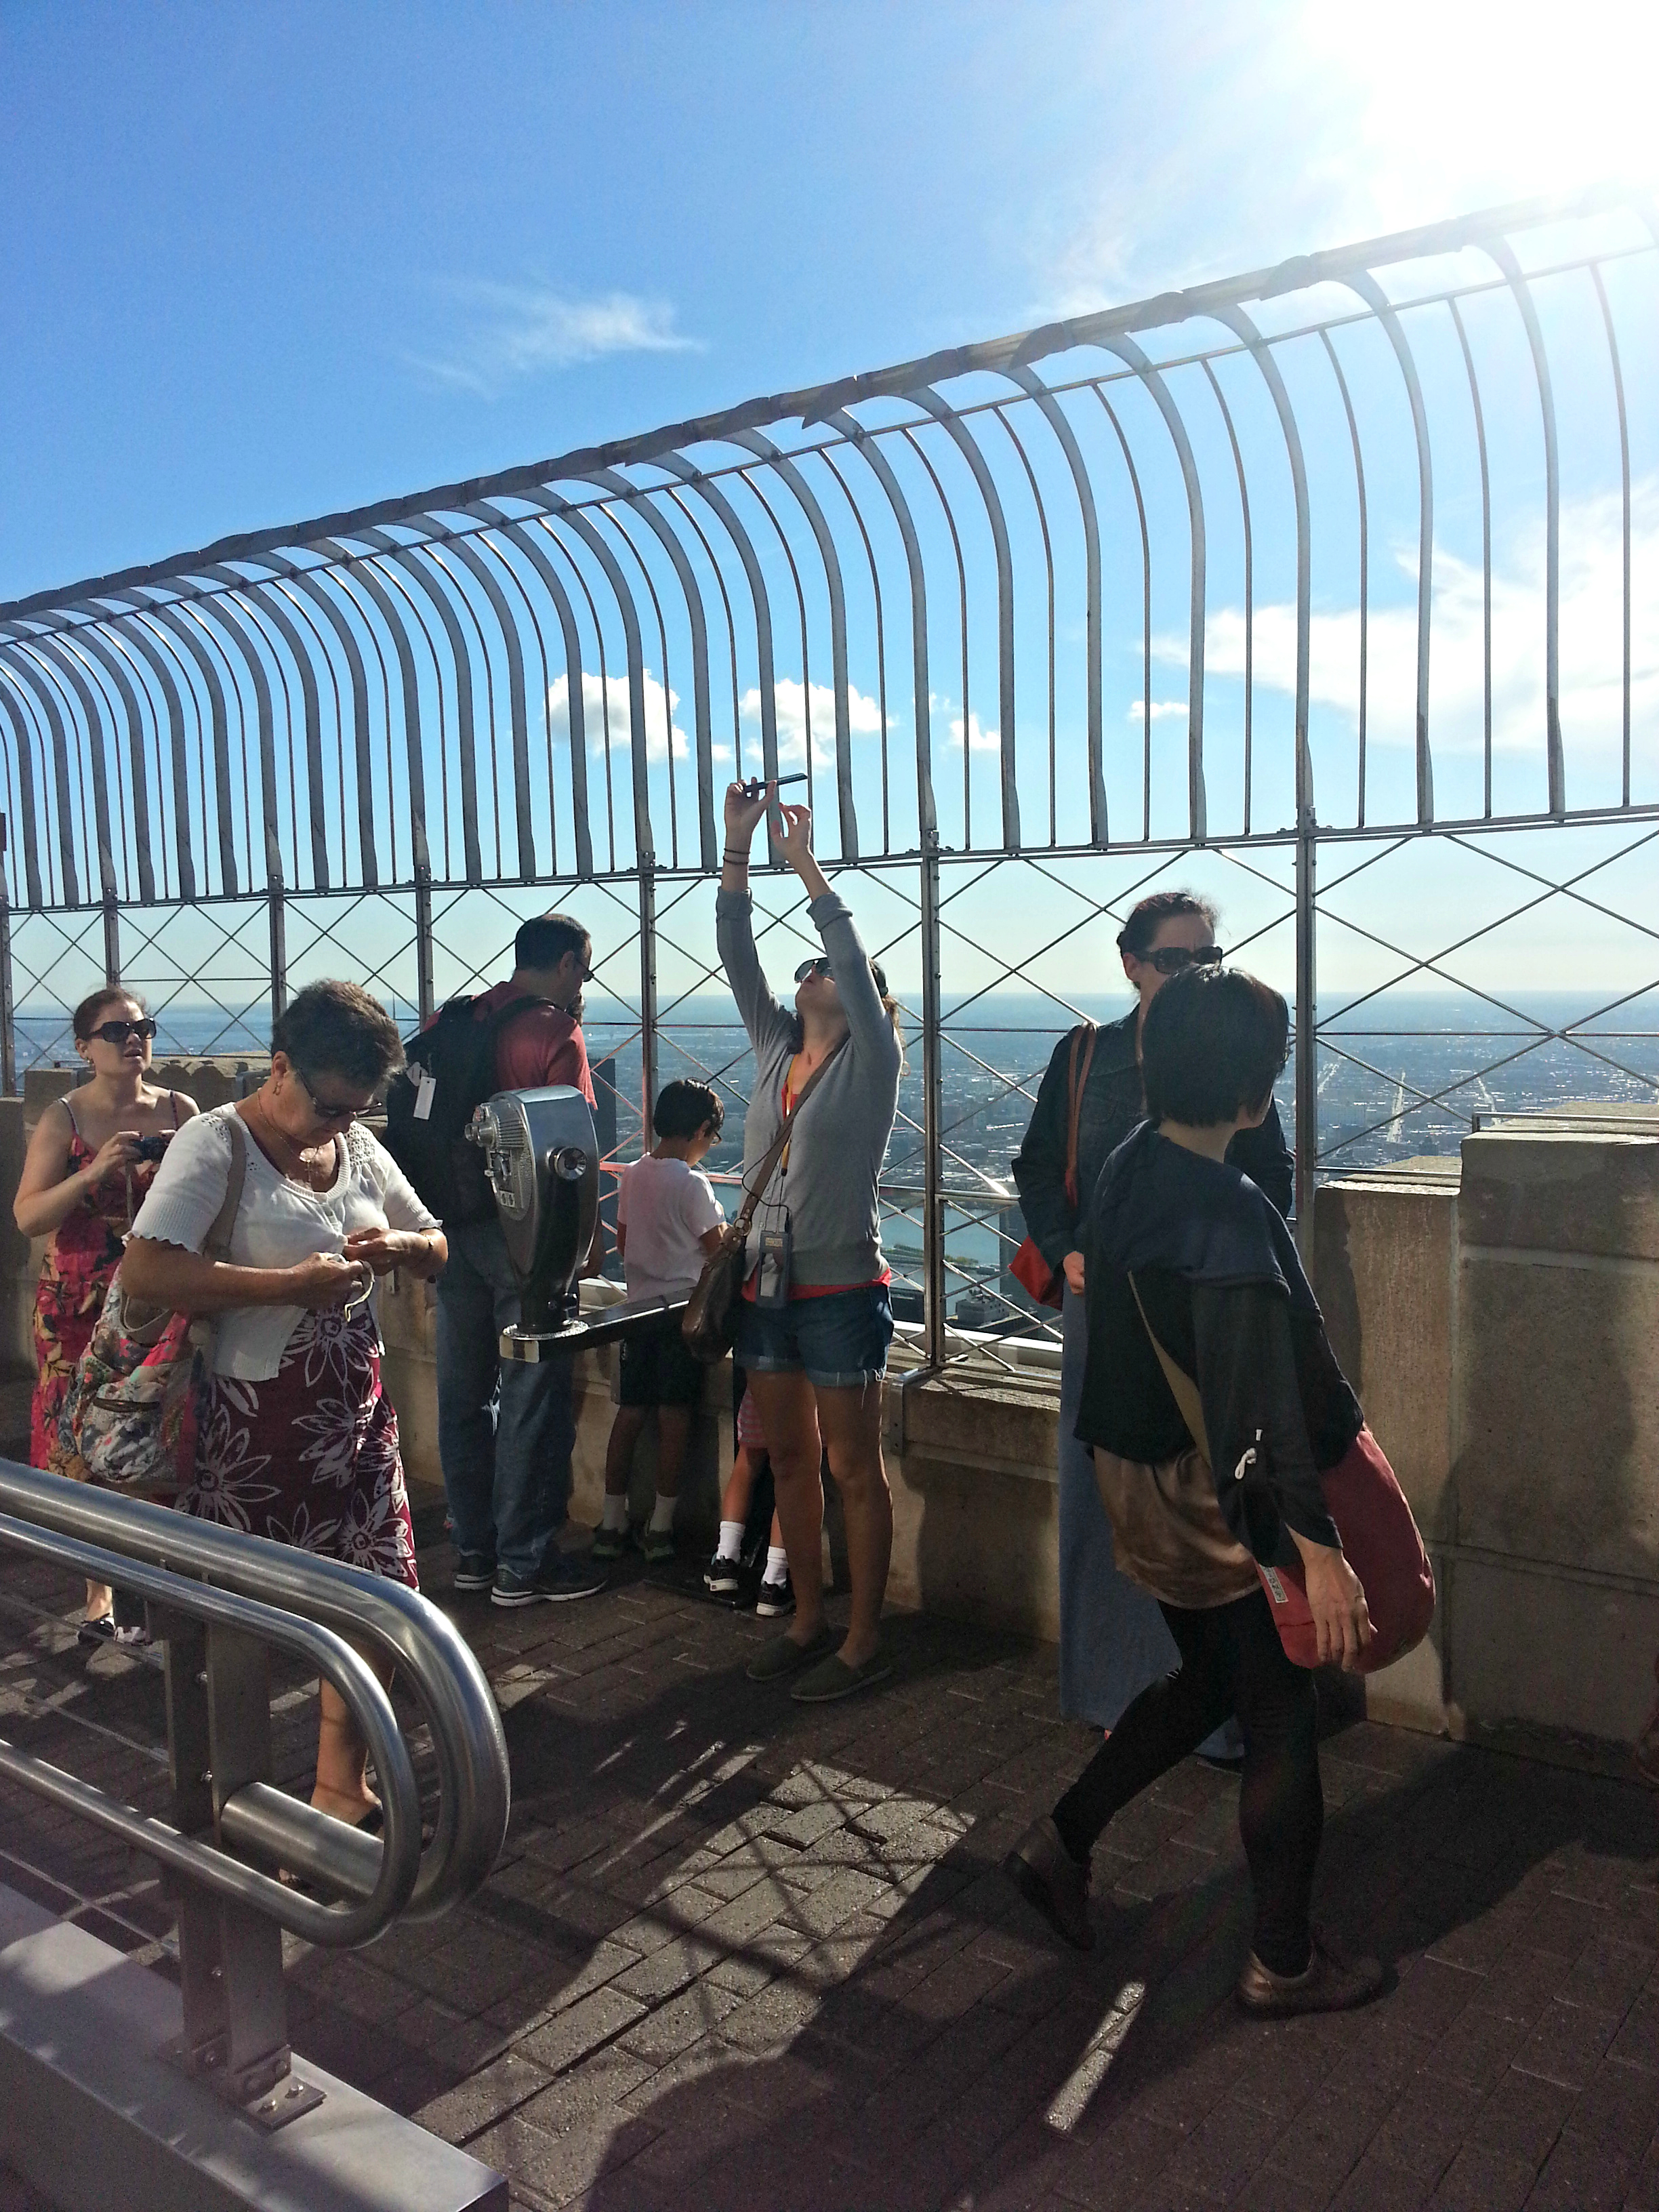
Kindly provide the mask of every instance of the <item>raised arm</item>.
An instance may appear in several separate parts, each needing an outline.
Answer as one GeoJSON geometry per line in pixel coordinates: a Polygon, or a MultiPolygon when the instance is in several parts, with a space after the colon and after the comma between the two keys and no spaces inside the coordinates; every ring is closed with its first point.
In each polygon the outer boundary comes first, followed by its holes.
{"type": "Polygon", "coordinates": [[[726,799],[726,843],[720,892],[716,903],[717,947],[726,977],[757,1057],[762,1059],[794,1035],[794,1018],[772,993],[762,968],[753,939],[748,873],[750,848],[755,830],[765,812],[766,799],[749,799],[741,783],[729,786],[726,799]]]}
{"type": "Polygon", "coordinates": [[[886,1066],[896,1075],[900,1057],[899,1042],[872,975],[868,957],[845,901],[830,887],[813,854],[811,845],[811,816],[805,807],[780,807],[779,849],[810,894],[810,912],[824,945],[855,1049],[866,1066],[886,1066]]]}
{"type": "Polygon", "coordinates": [[[61,1102],[53,1102],[44,1112],[29,1144],[13,1208],[15,1222],[21,1234],[32,1237],[45,1237],[55,1231],[99,1183],[110,1175],[137,1163],[139,1138],[136,1132],[120,1133],[112,1138],[87,1165],[71,1174],[68,1164],[74,1125],[61,1102]]]}

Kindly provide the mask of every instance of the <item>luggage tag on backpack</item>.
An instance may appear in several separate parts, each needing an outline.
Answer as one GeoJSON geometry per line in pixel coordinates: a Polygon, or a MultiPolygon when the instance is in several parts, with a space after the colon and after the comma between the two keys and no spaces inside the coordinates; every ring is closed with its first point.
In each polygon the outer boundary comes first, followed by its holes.
{"type": "Polygon", "coordinates": [[[436,1079],[426,1071],[411,1068],[409,1072],[413,1076],[417,1076],[416,1096],[412,1113],[413,1120],[424,1121],[430,1118],[435,1097],[436,1079]]]}
{"type": "Polygon", "coordinates": [[[792,1232],[787,1225],[781,1229],[763,1231],[761,1236],[759,1269],[755,1303],[759,1309],[780,1310],[788,1307],[791,1272],[792,1232]]]}

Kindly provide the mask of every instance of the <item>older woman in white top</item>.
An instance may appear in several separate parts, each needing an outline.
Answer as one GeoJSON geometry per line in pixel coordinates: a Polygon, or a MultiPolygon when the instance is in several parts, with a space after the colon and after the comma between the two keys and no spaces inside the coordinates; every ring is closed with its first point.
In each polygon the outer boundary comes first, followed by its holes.
{"type": "MultiPolygon", "coordinates": [[[[423,1278],[437,1274],[447,1257],[443,1233],[385,1149],[358,1122],[403,1056],[391,1016],[357,985],[327,981],[301,990],[274,1027],[270,1076],[252,1097],[199,1116],[176,1137],[138,1213],[122,1265],[123,1283],[137,1299],[219,1317],[211,1374],[202,1409],[193,1486],[179,1500],[183,1510],[417,1586],[414,1545],[394,1411],[380,1384],[381,1342],[367,1299],[374,1278],[396,1267],[423,1278]],[[232,1118],[238,1120],[246,1173],[227,1261],[210,1260],[200,1249],[226,1198],[233,1158],[232,1118]]],[[[365,1748],[337,1695],[324,1684],[314,1806],[356,1825],[374,1824],[379,1808],[365,1782],[365,1748]]]]}

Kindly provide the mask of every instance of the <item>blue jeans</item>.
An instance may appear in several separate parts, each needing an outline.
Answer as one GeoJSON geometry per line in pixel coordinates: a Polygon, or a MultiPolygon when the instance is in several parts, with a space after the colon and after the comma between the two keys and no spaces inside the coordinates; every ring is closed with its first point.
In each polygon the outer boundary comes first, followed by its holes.
{"type": "Polygon", "coordinates": [[[866,1388],[884,1376],[893,1328],[890,1293],[885,1284],[853,1287],[825,1295],[792,1299],[784,1309],[771,1309],[739,1297],[736,1304],[733,1358],[749,1374],[803,1372],[815,1388],[866,1388]]]}
{"type": "Polygon", "coordinates": [[[571,1453],[574,1439],[571,1361],[565,1358],[531,1365],[500,1360],[499,1332],[520,1321],[520,1300],[499,1224],[487,1221],[448,1230],[449,1261],[437,1281],[437,1367],[440,1451],[453,1538],[459,1550],[489,1556],[520,1577],[536,1576],[567,1515],[572,1485],[571,1453]]]}

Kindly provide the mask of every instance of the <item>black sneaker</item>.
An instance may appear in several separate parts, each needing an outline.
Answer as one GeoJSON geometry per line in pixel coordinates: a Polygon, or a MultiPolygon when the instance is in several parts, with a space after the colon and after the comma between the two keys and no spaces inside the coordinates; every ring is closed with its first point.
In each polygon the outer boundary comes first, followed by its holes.
{"type": "Polygon", "coordinates": [[[490,1593],[492,1605],[514,1608],[539,1601],[567,1601],[594,1595],[605,1588],[609,1578],[606,1571],[578,1556],[551,1552],[536,1577],[526,1578],[502,1566],[496,1569],[490,1593]]]}
{"type": "Polygon", "coordinates": [[[781,1583],[763,1579],[759,1585],[755,1610],[758,1618],[775,1619],[792,1616],[797,1608],[791,1579],[787,1569],[781,1583]]]}
{"type": "Polygon", "coordinates": [[[487,1553],[459,1552],[453,1579],[453,1587],[459,1591],[481,1591],[490,1589],[495,1577],[496,1568],[494,1556],[487,1553]]]}
{"type": "Polygon", "coordinates": [[[741,1593],[744,1577],[741,1560],[725,1557],[716,1553],[703,1577],[705,1587],[712,1595],[731,1598],[741,1593]]]}

